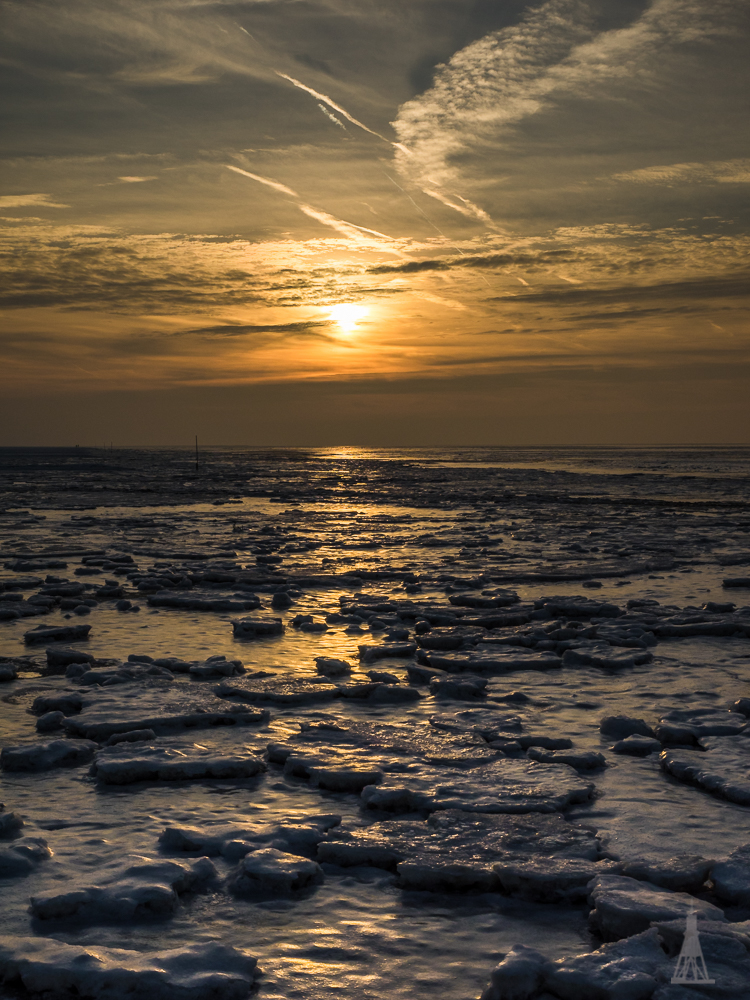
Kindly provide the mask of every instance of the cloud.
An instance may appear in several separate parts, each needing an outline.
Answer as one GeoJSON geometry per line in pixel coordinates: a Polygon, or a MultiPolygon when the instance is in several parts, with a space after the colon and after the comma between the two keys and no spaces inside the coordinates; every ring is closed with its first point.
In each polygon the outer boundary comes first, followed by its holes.
{"type": "Polygon", "coordinates": [[[662,299],[705,299],[750,297],[750,271],[736,275],[723,277],[719,276],[678,282],[663,282],[645,285],[623,285],[607,288],[564,288],[525,293],[513,296],[513,301],[519,303],[552,303],[563,306],[568,305],[615,303],[662,299]]]}
{"type": "Polygon", "coordinates": [[[12,195],[0,196],[0,209],[4,209],[29,206],[53,208],[66,208],[70,207],[69,205],[50,201],[53,195],[36,193],[38,194],[12,195]]]}
{"type": "Polygon", "coordinates": [[[447,65],[441,69],[431,90],[402,106],[397,119],[393,124],[400,142],[410,150],[409,155],[400,150],[395,158],[399,171],[429,193],[440,187],[450,187],[458,183],[458,172],[450,163],[451,157],[495,134],[497,128],[516,122],[538,111],[546,94],[553,86],[543,82],[547,71],[568,55],[574,46],[591,37],[591,8],[582,0],[553,0],[527,14],[521,24],[491,34],[455,54],[447,65]]]}
{"type": "Polygon", "coordinates": [[[118,181],[125,183],[140,183],[150,181],[158,178],[155,174],[154,176],[122,176],[118,177],[118,181]]]}
{"type": "Polygon", "coordinates": [[[640,184],[657,185],[731,183],[750,183],[750,159],[732,159],[734,160],[685,163],[648,167],[611,175],[613,180],[640,184]]]}
{"type": "MultiPolygon", "coordinates": [[[[400,107],[393,129],[410,154],[396,152],[396,166],[403,177],[453,208],[473,212],[473,203],[462,203],[456,193],[472,185],[481,213],[493,202],[527,201],[530,186],[548,193],[568,184],[579,185],[597,161],[592,155],[633,157],[671,136],[674,144],[700,143],[716,114],[716,107],[705,106],[706,94],[723,86],[719,72],[731,73],[731,60],[720,64],[722,46],[730,53],[747,37],[748,8],[744,0],[655,0],[630,26],[598,32],[595,20],[598,5],[592,0],[551,0],[527,12],[520,24],[491,33],[456,53],[437,73],[433,87],[400,107]],[[515,181],[508,186],[508,167],[515,181]],[[532,175],[522,167],[529,161],[532,175]],[[711,78],[706,86],[701,73],[711,78]]],[[[744,160],[734,164],[721,177],[745,177],[744,160]]],[[[622,182],[627,171],[619,170],[616,178],[622,182]]]]}
{"type": "Polygon", "coordinates": [[[333,321],[310,321],[305,321],[277,324],[223,324],[186,330],[179,335],[196,335],[210,337],[227,337],[250,336],[260,334],[301,334],[310,333],[316,335],[319,329],[333,326],[333,321]]]}

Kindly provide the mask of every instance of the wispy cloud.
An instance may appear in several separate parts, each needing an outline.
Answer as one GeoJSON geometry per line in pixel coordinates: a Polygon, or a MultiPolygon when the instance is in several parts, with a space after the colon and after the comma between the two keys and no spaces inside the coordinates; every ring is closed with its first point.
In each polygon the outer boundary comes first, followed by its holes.
{"type": "MultiPolygon", "coordinates": [[[[457,210],[481,217],[490,189],[490,173],[502,175],[505,162],[516,164],[529,142],[518,130],[543,112],[550,139],[541,151],[551,165],[544,182],[555,187],[555,172],[549,159],[549,141],[554,142],[555,156],[570,153],[584,163],[591,148],[570,145],[583,140],[578,130],[581,100],[588,103],[596,135],[600,119],[605,122],[653,100],[663,86],[672,101],[676,79],[688,74],[696,52],[707,51],[717,42],[742,37],[748,12],[744,0],[717,0],[709,5],[698,0],[656,0],[628,27],[597,32],[595,0],[550,0],[528,12],[518,25],[492,33],[461,50],[438,73],[431,89],[403,105],[393,125],[400,141],[409,149],[409,155],[398,152],[395,161],[402,176],[457,210]],[[576,117],[564,121],[573,126],[570,137],[554,126],[554,111],[562,106],[579,109],[576,117]],[[471,202],[461,203],[454,193],[473,184],[480,210],[471,202]]],[[[717,172],[714,179],[744,178],[745,165],[717,172]]],[[[502,199],[502,183],[498,184],[491,196],[502,199]]],[[[620,171],[615,177],[622,182],[627,175],[620,171]]],[[[626,179],[648,182],[648,177],[626,179]]]]}
{"type": "Polygon", "coordinates": [[[260,334],[273,334],[279,336],[290,334],[309,334],[318,336],[321,329],[333,326],[333,321],[320,321],[310,320],[297,322],[274,324],[232,324],[228,323],[185,330],[180,332],[180,336],[194,335],[210,337],[239,337],[256,336],[260,334]]]}
{"type": "Polygon", "coordinates": [[[71,206],[64,204],[51,201],[52,195],[37,193],[35,194],[12,195],[0,196],[0,209],[23,207],[67,208],[71,206]]]}
{"type": "Polygon", "coordinates": [[[140,183],[158,179],[156,175],[148,176],[137,176],[127,175],[118,177],[118,181],[129,184],[140,183]]]}
{"type": "Polygon", "coordinates": [[[701,184],[721,183],[730,184],[738,183],[743,184],[750,183],[750,159],[734,159],[725,161],[718,161],[683,163],[648,167],[611,175],[615,181],[654,185],[701,184]]]}

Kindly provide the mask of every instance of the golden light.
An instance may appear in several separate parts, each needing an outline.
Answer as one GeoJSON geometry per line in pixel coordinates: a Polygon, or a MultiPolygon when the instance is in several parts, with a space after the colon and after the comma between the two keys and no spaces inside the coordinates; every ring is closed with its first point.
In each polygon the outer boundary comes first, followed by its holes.
{"type": "Polygon", "coordinates": [[[350,333],[354,331],[358,323],[369,313],[369,309],[365,307],[353,304],[339,304],[330,308],[329,313],[331,319],[338,324],[340,330],[344,333],[350,333]]]}

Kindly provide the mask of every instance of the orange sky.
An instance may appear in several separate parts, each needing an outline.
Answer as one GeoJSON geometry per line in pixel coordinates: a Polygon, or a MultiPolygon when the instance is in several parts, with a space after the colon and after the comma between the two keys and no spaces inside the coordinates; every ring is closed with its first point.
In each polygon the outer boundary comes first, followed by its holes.
{"type": "Polygon", "coordinates": [[[0,180],[0,238],[3,256],[1,444],[88,443],[86,432],[122,443],[173,443],[197,429],[217,443],[396,444],[748,440],[748,190],[750,167],[746,121],[748,10],[740,0],[660,0],[512,2],[470,6],[455,0],[395,3],[239,4],[78,0],[69,4],[9,4],[13,90],[8,92],[0,180]]]}

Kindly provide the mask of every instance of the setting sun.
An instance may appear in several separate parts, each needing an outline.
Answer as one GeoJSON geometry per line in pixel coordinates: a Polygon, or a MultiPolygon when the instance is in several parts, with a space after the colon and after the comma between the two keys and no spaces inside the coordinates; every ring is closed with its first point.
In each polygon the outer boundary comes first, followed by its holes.
{"type": "Polygon", "coordinates": [[[329,313],[331,319],[337,323],[341,331],[345,333],[350,333],[354,331],[358,323],[368,314],[369,310],[365,307],[352,304],[340,304],[330,308],[329,313]]]}

